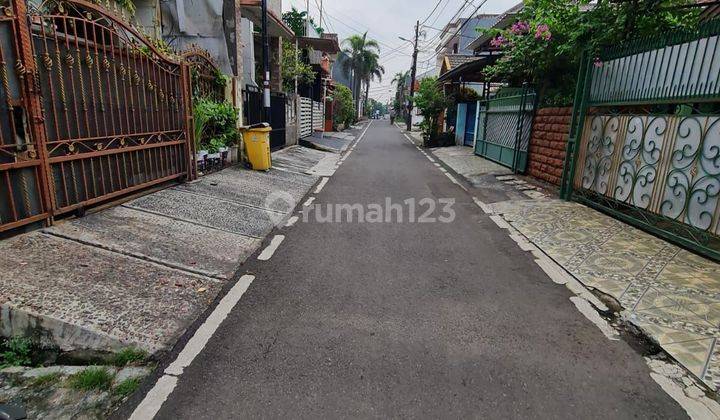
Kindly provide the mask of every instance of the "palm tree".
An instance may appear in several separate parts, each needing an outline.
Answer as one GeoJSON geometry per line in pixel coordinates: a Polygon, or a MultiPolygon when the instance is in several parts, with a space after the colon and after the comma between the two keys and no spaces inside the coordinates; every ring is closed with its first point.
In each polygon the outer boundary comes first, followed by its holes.
{"type": "Polygon", "coordinates": [[[408,71],[396,73],[391,83],[397,85],[396,94],[395,98],[397,103],[402,104],[404,97],[404,91],[406,86],[406,82],[409,76],[410,72],[408,69],[408,71]]]}
{"type": "Polygon", "coordinates": [[[353,35],[343,41],[343,52],[348,55],[349,59],[343,62],[343,70],[346,76],[352,79],[352,92],[357,106],[359,104],[361,87],[362,82],[368,78],[370,71],[367,67],[368,63],[372,64],[369,58],[368,52],[379,56],[380,50],[378,42],[367,38],[367,32],[361,35],[353,35]]]}
{"type": "Polygon", "coordinates": [[[379,55],[371,51],[366,51],[364,59],[364,76],[363,81],[365,84],[365,102],[369,101],[369,94],[370,82],[377,79],[380,83],[385,72],[384,67],[379,64],[379,55]]]}

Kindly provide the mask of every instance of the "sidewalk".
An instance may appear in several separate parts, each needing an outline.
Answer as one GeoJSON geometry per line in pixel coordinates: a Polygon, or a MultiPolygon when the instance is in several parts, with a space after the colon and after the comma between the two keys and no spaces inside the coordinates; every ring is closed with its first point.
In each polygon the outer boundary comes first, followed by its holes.
{"type": "Polygon", "coordinates": [[[344,153],[356,138],[356,134],[346,131],[344,132],[328,132],[322,133],[316,132],[311,136],[300,140],[300,143],[309,147],[319,150],[334,153],[344,153]]]}
{"type": "Polygon", "coordinates": [[[131,346],[154,354],[169,350],[194,320],[205,311],[242,262],[259,247],[263,238],[293,210],[296,204],[322,176],[331,176],[341,156],[297,146],[273,153],[273,170],[258,173],[233,166],[195,181],[177,185],[86,216],[61,222],[50,228],[0,241],[0,307],[2,311],[0,330],[4,335],[24,330],[30,334],[60,346],[63,351],[81,350],[114,351],[131,346]]]}
{"type": "Polygon", "coordinates": [[[562,201],[551,197],[551,193],[519,177],[504,174],[491,162],[473,155],[470,148],[465,147],[469,152],[461,153],[454,148],[432,149],[432,154],[449,167],[461,175],[476,188],[472,193],[489,206],[486,210],[498,215],[567,272],[581,282],[585,287],[612,298],[622,309],[620,316],[627,322],[640,329],[694,375],[715,391],[720,387],[720,265],[698,256],[578,203],[562,201]],[[495,178],[491,185],[475,181],[489,177],[495,178]],[[517,190],[515,194],[508,191],[507,187],[517,190]]]}

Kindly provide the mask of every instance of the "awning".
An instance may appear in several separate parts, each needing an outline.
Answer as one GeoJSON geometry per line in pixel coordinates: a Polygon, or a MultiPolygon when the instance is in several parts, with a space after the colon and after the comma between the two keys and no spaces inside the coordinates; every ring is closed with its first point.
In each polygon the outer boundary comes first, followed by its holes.
{"type": "Polygon", "coordinates": [[[328,54],[338,54],[340,51],[340,47],[337,38],[323,38],[301,37],[297,37],[298,46],[301,48],[309,47],[317,51],[324,52],[328,54]]]}
{"type": "Polygon", "coordinates": [[[477,60],[463,64],[439,76],[438,82],[458,82],[460,81],[468,83],[479,82],[483,82],[487,81],[482,72],[486,66],[493,64],[500,55],[487,55],[479,57],[477,60]]]}
{"type": "MultiPolygon", "coordinates": [[[[268,35],[272,37],[281,37],[285,39],[292,40],[296,37],[291,28],[284,23],[281,18],[277,16],[270,10],[268,10],[268,35]]],[[[258,28],[262,28],[262,13],[261,2],[258,0],[240,0],[240,4],[242,17],[249,19],[258,28]]]]}

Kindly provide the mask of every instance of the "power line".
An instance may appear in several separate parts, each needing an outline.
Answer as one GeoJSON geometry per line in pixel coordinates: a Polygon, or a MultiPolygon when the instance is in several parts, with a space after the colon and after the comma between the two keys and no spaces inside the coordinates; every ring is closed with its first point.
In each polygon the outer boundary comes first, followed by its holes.
{"type": "Polygon", "coordinates": [[[435,25],[446,8],[449,3],[449,1],[444,3],[442,8],[435,18],[431,24],[431,25],[435,25]]]}
{"type": "MultiPolygon", "coordinates": [[[[468,6],[476,6],[471,0],[462,0],[463,2],[459,9],[448,22],[452,23],[463,13],[468,6]]],[[[430,44],[436,41],[434,40],[442,41],[443,36],[446,32],[444,30],[435,35],[432,39],[425,41],[430,44]]],[[[476,12],[475,12],[469,17],[471,18],[476,12]]],[[[477,10],[480,8],[476,9],[477,10]]]]}
{"type": "MultiPolygon", "coordinates": [[[[421,25],[424,25],[432,16],[443,1],[444,0],[438,0],[438,1],[435,6],[430,13],[421,23],[421,25]]],[[[449,0],[445,0],[446,4],[449,0]]]]}
{"type": "MultiPolygon", "coordinates": [[[[366,32],[368,31],[363,31],[358,29],[351,26],[339,19],[333,16],[328,13],[325,13],[325,16],[334,20],[335,22],[345,26],[352,30],[354,32],[361,33],[366,32]]],[[[375,39],[378,43],[389,48],[393,49],[398,49],[398,47],[392,46],[381,41],[377,39],[375,39]]],[[[404,54],[409,56],[409,54],[405,53],[404,54]]]]}
{"type": "Polygon", "coordinates": [[[324,16],[330,17],[341,24],[350,29],[354,32],[361,33],[366,33],[371,34],[374,39],[380,44],[385,46],[391,49],[395,49],[398,47],[393,46],[386,42],[381,41],[382,38],[370,31],[364,23],[358,21],[350,16],[336,10],[332,12],[343,16],[361,26],[367,29],[360,29],[351,25],[336,17],[328,13],[328,8],[324,6],[324,16]]]}
{"type": "MultiPolygon", "coordinates": [[[[451,39],[458,35],[470,21],[472,19],[466,19],[465,21],[450,38],[451,39]]],[[[488,0],[481,0],[483,1],[479,4],[471,15],[471,17],[475,15],[476,15],[479,10],[487,1],[488,0]]],[[[436,51],[428,60],[430,60],[436,57],[440,54],[440,51],[436,51]]]]}

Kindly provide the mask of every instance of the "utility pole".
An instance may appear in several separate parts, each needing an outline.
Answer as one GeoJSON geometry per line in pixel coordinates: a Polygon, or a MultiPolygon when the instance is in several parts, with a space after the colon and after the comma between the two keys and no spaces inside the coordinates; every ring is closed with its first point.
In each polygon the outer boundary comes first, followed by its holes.
{"type": "Polygon", "coordinates": [[[270,49],[268,35],[268,19],[267,0],[262,0],[261,6],[262,18],[262,41],[263,49],[262,53],[263,57],[263,73],[264,77],[263,84],[263,118],[264,122],[271,123],[271,108],[270,85],[269,53],[270,49]]]}
{"type": "Polygon", "coordinates": [[[323,0],[320,0],[320,8],[319,27],[322,28],[323,28],[323,0]]]}
{"type": "Polygon", "coordinates": [[[310,20],[310,0],[307,0],[306,5],[306,17],[305,28],[305,32],[304,36],[307,37],[309,36],[310,20]]]}
{"type": "Polygon", "coordinates": [[[414,44],[413,59],[412,63],[411,74],[410,93],[408,102],[407,131],[412,131],[412,112],[413,108],[414,88],[416,79],[417,63],[418,50],[419,28],[419,19],[416,24],[415,33],[414,44]]]}

